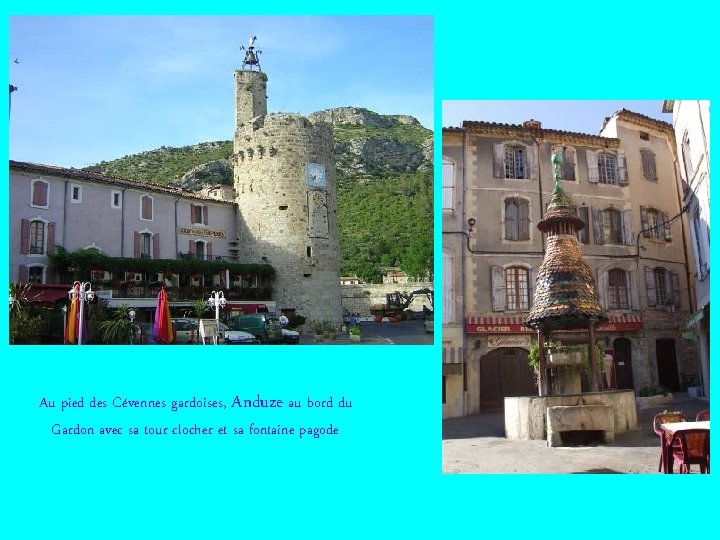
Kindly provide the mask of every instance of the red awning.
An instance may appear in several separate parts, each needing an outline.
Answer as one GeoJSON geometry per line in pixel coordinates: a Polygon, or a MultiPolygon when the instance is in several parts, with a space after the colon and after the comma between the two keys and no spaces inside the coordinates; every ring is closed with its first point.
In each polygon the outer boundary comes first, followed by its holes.
{"type": "Polygon", "coordinates": [[[32,284],[28,289],[25,296],[30,303],[52,305],[61,300],[68,300],[68,293],[73,286],[69,284],[57,284],[53,285],[47,284],[32,284]]]}
{"type": "MultiPolygon", "coordinates": [[[[481,316],[479,317],[468,317],[466,320],[466,333],[471,334],[526,333],[534,334],[537,331],[523,325],[524,316],[481,316]]],[[[603,332],[613,332],[636,331],[644,329],[644,325],[640,314],[620,314],[608,316],[608,321],[596,327],[594,331],[603,332]]],[[[581,331],[584,329],[574,329],[573,332],[581,331]]]]}

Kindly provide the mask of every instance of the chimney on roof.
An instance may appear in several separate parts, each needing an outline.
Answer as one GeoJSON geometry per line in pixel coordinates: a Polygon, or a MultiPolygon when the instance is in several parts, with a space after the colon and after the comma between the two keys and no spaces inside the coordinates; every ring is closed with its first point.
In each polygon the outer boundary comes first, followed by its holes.
{"type": "Polygon", "coordinates": [[[533,119],[530,119],[530,120],[523,122],[523,127],[530,129],[541,129],[541,122],[533,119]]]}

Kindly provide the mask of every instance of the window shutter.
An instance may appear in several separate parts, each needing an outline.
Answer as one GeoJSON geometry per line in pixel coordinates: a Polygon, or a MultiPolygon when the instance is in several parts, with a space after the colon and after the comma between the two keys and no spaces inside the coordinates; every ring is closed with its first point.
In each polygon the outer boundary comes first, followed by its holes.
{"type": "Polygon", "coordinates": [[[591,183],[598,183],[599,179],[598,160],[596,151],[586,150],[586,157],[588,173],[588,181],[591,183]]]}
{"type": "MultiPolygon", "coordinates": [[[[692,244],[695,248],[693,250],[694,254],[694,258],[696,269],[697,278],[701,278],[704,273],[704,269],[701,268],[701,257],[699,253],[701,247],[698,241],[695,224],[691,222],[690,231],[692,244]]],[[[695,221],[699,220],[696,216],[695,221]]]]}
{"type": "Polygon", "coordinates": [[[505,199],[505,240],[517,240],[518,210],[517,206],[514,199],[505,199]]]}
{"type": "Polygon", "coordinates": [[[608,309],[608,294],[607,290],[608,286],[608,272],[604,270],[598,270],[598,293],[600,302],[603,309],[608,309]]]}
{"type": "Polygon", "coordinates": [[[632,210],[626,210],[622,212],[623,236],[623,240],[625,245],[634,245],[634,234],[632,224],[632,210]]]}
{"type": "Polygon", "coordinates": [[[210,206],[207,205],[203,206],[203,223],[204,225],[208,225],[209,219],[209,207],[210,206]]]}
{"type": "Polygon", "coordinates": [[[529,205],[527,201],[522,200],[519,202],[518,213],[519,239],[523,240],[527,240],[530,238],[529,231],[529,205]]]}
{"type": "Polygon", "coordinates": [[[212,260],[212,242],[206,242],[206,260],[212,260]]]}
{"type": "Polygon", "coordinates": [[[594,244],[604,244],[604,219],[603,212],[600,208],[592,207],[593,224],[593,228],[594,244]]]}
{"type": "Polygon", "coordinates": [[[672,296],[674,305],[679,310],[681,306],[680,287],[679,280],[679,276],[678,272],[672,271],[668,273],[670,276],[672,292],[672,296]]]}
{"type": "Polygon", "coordinates": [[[48,183],[43,181],[37,181],[33,183],[33,196],[32,204],[36,206],[48,206],[48,183]]]}
{"type": "Polygon", "coordinates": [[[21,222],[21,233],[20,254],[29,254],[30,248],[30,221],[23,219],[21,222]]]}
{"type": "Polygon", "coordinates": [[[581,242],[585,244],[589,244],[590,234],[589,230],[591,225],[589,218],[589,208],[586,206],[582,206],[577,208],[577,213],[581,220],[585,223],[585,227],[578,231],[578,237],[581,242]]]}
{"type": "Polygon", "coordinates": [[[152,199],[148,196],[143,196],[142,198],[141,207],[142,219],[148,220],[152,220],[152,199]]]}
{"type": "Polygon", "coordinates": [[[195,205],[191,203],[190,206],[190,221],[191,225],[196,223],[196,205],[195,205]]]}
{"type": "Polygon", "coordinates": [[[652,268],[645,267],[645,276],[647,299],[647,306],[654,306],[657,304],[655,282],[654,272],[652,268]]]}
{"type": "Polygon", "coordinates": [[[19,282],[22,283],[27,283],[29,278],[29,271],[28,266],[24,265],[20,265],[19,268],[19,282]]]}
{"type": "Polygon", "coordinates": [[[138,231],[134,231],[134,258],[140,258],[141,256],[140,241],[140,234],[138,231]]]}
{"type": "Polygon", "coordinates": [[[55,222],[49,222],[47,228],[47,242],[46,254],[53,254],[55,245],[55,222]]]}
{"type": "Polygon", "coordinates": [[[505,178],[504,153],[504,145],[501,143],[493,144],[493,163],[494,171],[493,176],[496,178],[505,178]]]}
{"type": "Polygon", "coordinates": [[[668,213],[662,212],[660,214],[662,221],[663,219],[664,239],[667,241],[671,241],[673,237],[672,234],[671,227],[669,221],[669,217],[668,213]]]}
{"type": "Polygon", "coordinates": [[[529,172],[525,174],[527,178],[534,180],[538,180],[538,159],[537,148],[533,145],[531,145],[526,147],[528,166],[529,172]]]}
{"type": "Polygon", "coordinates": [[[493,266],[491,267],[492,307],[493,311],[504,311],[505,307],[505,285],[504,281],[505,279],[503,267],[493,266]]]}
{"type": "Polygon", "coordinates": [[[188,253],[189,255],[194,256],[196,252],[196,246],[194,241],[193,240],[189,240],[189,244],[188,253]]]}
{"type": "Polygon", "coordinates": [[[618,152],[617,156],[618,176],[618,184],[621,186],[625,186],[629,185],[629,181],[627,172],[626,159],[624,152],[618,152]]]}
{"type": "Polygon", "coordinates": [[[630,309],[634,309],[635,310],[640,309],[638,294],[638,288],[636,285],[636,271],[626,271],[626,280],[628,292],[628,301],[630,309]]]}
{"type": "Polygon", "coordinates": [[[536,286],[537,279],[538,267],[532,267],[530,270],[530,275],[528,289],[529,298],[528,302],[528,306],[532,307],[534,303],[534,293],[536,286]]]}
{"type": "Polygon", "coordinates": [[[153,259],[159,259],[160,257],[160,237],[159,233],[155,233],[152,237],[153,244],[152,249],[152,255],[153,259]]]}

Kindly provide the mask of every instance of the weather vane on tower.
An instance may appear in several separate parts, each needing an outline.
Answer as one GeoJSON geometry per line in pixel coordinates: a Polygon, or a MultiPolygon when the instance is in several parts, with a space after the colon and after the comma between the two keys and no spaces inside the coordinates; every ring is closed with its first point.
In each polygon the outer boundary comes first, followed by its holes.
{"type": "Polygon", "coordinates": [[[256,36],[252,36],[249,41],[247,49],[243,46],[239,46],[241,50],[246,50],[245,56],[242,65],[244,70],[248,65],[250,70],[253,70],[253,66],[257,66],[258,70],[262,70],[259,63],[259,55],[263,52],[255,49],[254,44],[256,40],[256,36]]]}

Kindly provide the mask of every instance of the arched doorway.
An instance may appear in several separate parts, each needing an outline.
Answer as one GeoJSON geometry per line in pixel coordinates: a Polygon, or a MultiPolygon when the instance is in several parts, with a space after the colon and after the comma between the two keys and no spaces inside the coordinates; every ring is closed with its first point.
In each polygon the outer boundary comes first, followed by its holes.
{"type": "Polygon", "coordinates": [[[537,395],[537,389],[534,372],[528,363],[528,351],[520,348],[499,348],[492,351],[480,359],[480,408],[481,412],[499,411],[503,409],[505,397],[537,395]]]}
{"type": "Polygon", "coordinates": [[[631,350],[631,343],[629,339],[625,338],[617,338],[613,344],[613,358],[615,381],[616,389],[634,389],[631,350]]]}
{"type": "Polygon", "coordinates": [[[656,353],[658,376],[658,383],[670,391],[680,391],[680,383],[676,357],[675,340],[670,338],[656,339],[656,353]]]}

